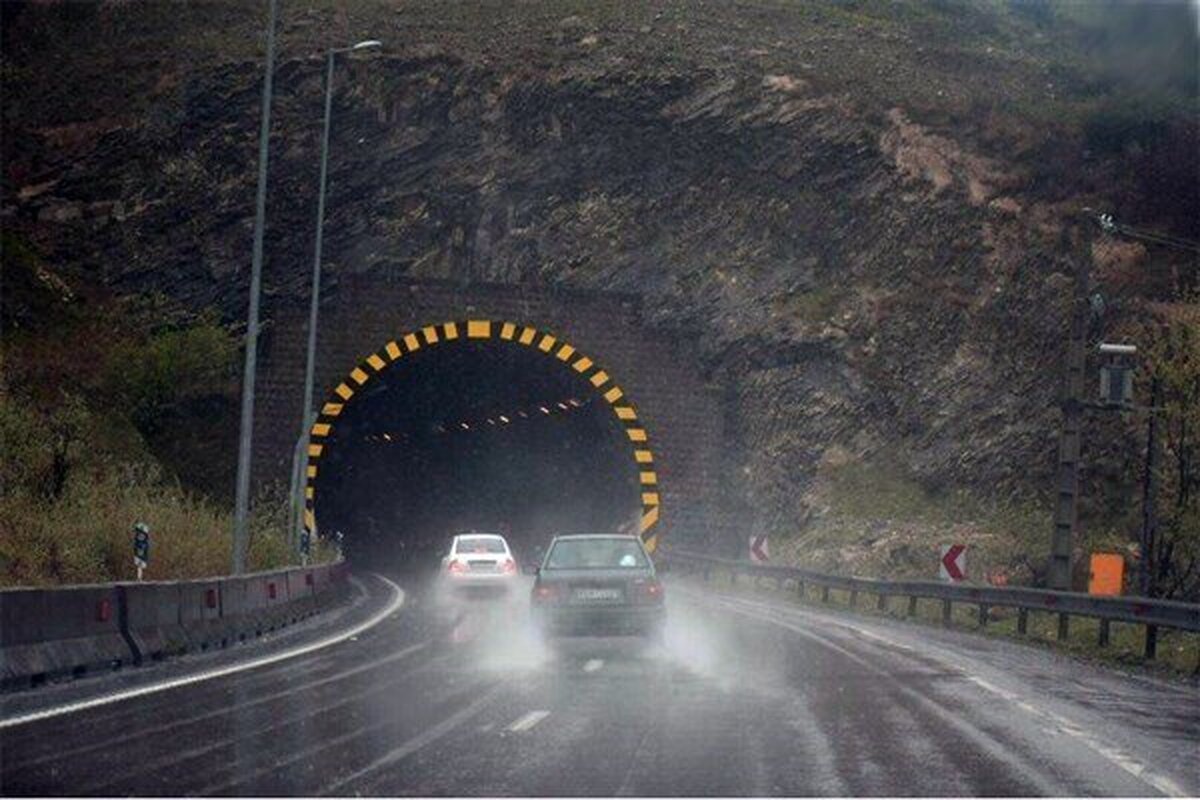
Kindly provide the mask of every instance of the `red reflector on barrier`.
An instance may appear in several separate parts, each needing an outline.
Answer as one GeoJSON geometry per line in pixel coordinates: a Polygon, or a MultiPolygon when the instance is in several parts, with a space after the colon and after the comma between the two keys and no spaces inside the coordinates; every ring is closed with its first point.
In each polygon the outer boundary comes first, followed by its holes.
{"type": "Polygon", "coordinates": [[[217,606],[217,590],[214,588],[208,588],[205,593],[205,606],[210,609],[215,609],[217,606]]]}
{"type": "Polygon", "coordinates": [[[268,597],[273,600],[276,599],[276,585],[273,583],[268,583],[268,597]]]}
{"type": "Polygon", "coordinates": [[[312,573],[306,573],[305,578],[305,585],[312,586],[314,582],[312,573]]]}
{"type": "Polygon", "coordinates": [[[107,599],[102,599],[97,604],[96,618],[98,622],[106,622],[110,620],[111,616],[111,602],[107,599]]]}

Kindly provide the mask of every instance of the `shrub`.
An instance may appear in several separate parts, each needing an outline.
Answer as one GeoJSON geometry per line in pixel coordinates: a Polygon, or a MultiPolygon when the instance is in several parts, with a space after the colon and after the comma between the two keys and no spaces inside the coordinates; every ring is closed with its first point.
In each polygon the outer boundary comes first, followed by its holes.
{"type": "Polygon", "coordinates": [[[156,433],[167,414],[189,400],[223,393],[230,383],[238,349],[237,340],[213,319],[208,317],[189,327],[162,331],[151,335],[147,341],[129,341],[114,349],[108,360],[106,382],[110,392],[128,408],[132,420],[143,433],[156,433]]]}
{"type": "MultiPolygon", "coordinates": [[[[184,579],[229,574],[232,539],[232,515],[212,503],[169,484],[163,484],[155,468],[127,467],[70,483],[61,497],[54,501],[26,494],[0,497],[0,585],[58,585],[135,579],[136,572],[132,559],[132,525],[140,520],[151,527],[151,561],[145,576],[148,580],[184,579]]],[[[260,503],[264,510],[252,516],[248,568],[253,571],[281,568],[294,561],[288,537],[270,503],[260,503]]],[[[314,562],[330,561],[337,555],[334,548],[324,544],[314,552],[314,562]]]]}

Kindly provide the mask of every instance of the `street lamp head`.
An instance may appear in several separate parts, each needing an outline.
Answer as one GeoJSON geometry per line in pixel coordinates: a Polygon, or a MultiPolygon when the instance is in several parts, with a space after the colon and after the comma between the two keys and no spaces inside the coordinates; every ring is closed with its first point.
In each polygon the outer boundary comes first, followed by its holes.
{"type": "Polygon", "coordinates": [[[382,48],[382,42],[378,40],[364,40],[353,45],[350,49],[352,51],[357,51],[367,49],[382,48]]]}

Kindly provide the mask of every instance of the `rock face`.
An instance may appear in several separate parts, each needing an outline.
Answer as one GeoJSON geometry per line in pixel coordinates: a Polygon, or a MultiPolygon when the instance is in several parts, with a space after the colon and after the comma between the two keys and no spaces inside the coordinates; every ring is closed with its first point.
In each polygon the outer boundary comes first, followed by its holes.
{"type": "MultiPolygon", "coordinates": [[[[574,16],[548,26],[553,58],[496,58],[431,44],[338,65],[324,251],[329,276],[367,271],[639,292],[655,326],[696,339],[711,380],[726,389],[739,479],[760,528],[800,525],[806,514],[801,491],[823,453],[835,444],[853,459],[887,454],[932,487],[971,485],[996,490],[1044,485],[1052,469],[1057,413],[1052,407],[1070,284],[1058,242],[1066,203],[1031,191],[1028,165],[925,127],[911,108],[858,98],[831,72],[807,62],[759,67],[755,49],[690,71],[651,65],[612,51],[611,36],[574,16]]],[[[131,117],[119,108],[85,126],[34,129],[6,120],[19,135],[21,182],[5,196],[4,221],[27,233],[53,263],[127,291],[163,291],[191,307],[218,306],[233,321],[243,313],[252,219],[261,63],[249,58],[193,69],[157,84],[143,110],[131,117]]],[[[284,53],[277,70],[264,281],[268,299],[306,293],[315,203],[322,61],[284,53]]],[[[686,35],[691,22],[660,13],[625,31],[640,37],[686,35]]],[[[870,31],[827,39],[860,54],[870,31]]],[[[809,42],[806,58],[832,64],[829,44],[809,42]]]]}

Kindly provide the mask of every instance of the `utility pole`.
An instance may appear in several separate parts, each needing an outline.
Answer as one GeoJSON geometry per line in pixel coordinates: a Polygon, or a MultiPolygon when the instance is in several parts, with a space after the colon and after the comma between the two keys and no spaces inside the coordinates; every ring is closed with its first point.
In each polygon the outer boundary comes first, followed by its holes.
{"type": "Polygon", "coordinates": [[[248,525],[251,445],[253,436],[254,397],[262,263],[269,148],[270,117],[272,90],[277,0],[269,0],[266,65],[263,89],[259,147],[258,178],[248,318],[245,345],[245,355],[242,390],[239,451],[238,455],[232,565],[232,575],[244,574],[248,539],[248,525]]]}
{"type": "Polygon", "coordinates": [[[1142,596],[1152,598],[1155,594],[1155,544],[1157,523],[1156,518],[1156,484],[1155,465],[1157,454],[1157,410],[1160,399],[1160,380],[1156,374],[1152,379],[1144,476],[1143,481],[1143,505],[1142,526],[1140,540],[1140,552],[1139,589],[1142,596]]]}
{"type": "MultiPolygon", "coordinates": [[[[1091,267],[1091,248],[1084,248],[1076,260],[1075,283],[1071,307],[1071,326],[1062,403],[1062,424],[1056,480],[1056,507],[1048,570],[1048,588],[1065,591],[1071,589],[1073,544],[1076,525],[1082,424],[1084,407],[1083,400],[1089,308],[1088,297],[1091,267]]],[[[1064,241],[1070,243],[1070,225],[1064,228],[1064,241]]]]}
{"type": "MultiPolygon", "coordinates": [[[[1078,252],[1071,312],[1071,331],[1068,345],[1062,406],[1063,416],[1056,481],[1056,502],[1054,528],[1048,567],[1048,584],[1051,589],[1067,590],[1071,588],[1072,566],[1071,560],[1076,523],[1083,412],[1090,404],[1083,402],[1084,376],[1090,307],[1089,297],[1091,264],[1090,236],[1084,236],[1081,248],[1072,247],[1069,225],[1064,225],[1061,245],[1064,250],[1078,252]]],[[[1143,484],[1142,562],[1139,578],[1141,594],[1149,596],[1154,590],[1152,559],[1156,532],[1154,463],[1157,455],[1156,418],[1160,387],[1157,377],[1153,380],[1145,473],[1143,484]]],[[[1118,223],[1108,214],[1096,214],[1089,208],[1083,212],[1092,217],[1106,235],[1119,235],[1196,254],[1200,253],[1200,243],[1172,236],[1142,230],[1118,223]]]]}

